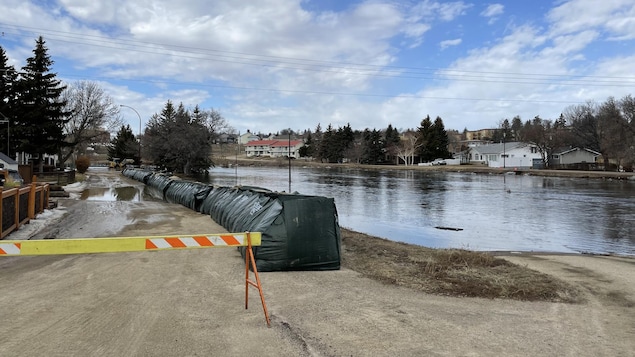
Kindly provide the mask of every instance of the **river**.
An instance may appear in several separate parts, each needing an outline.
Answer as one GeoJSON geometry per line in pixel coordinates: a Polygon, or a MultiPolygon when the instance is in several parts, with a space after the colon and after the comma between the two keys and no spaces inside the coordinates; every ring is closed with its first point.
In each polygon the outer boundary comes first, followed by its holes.
{"type": "MultiPolygon", "coordinates": [[[[323,196],[335,198],[341,227],[397,241],[438,248],[461,248],[485,251],[527,251],[635,255],[635,181],[540,177],[536,176],[458,173],[415,170],[369,170],[339,167],[327,168],[300,168],[294,166],[291,171],[291,190],[302,194],[323,196]]],[[[217,185],[228,186],[240,185],[261,187],[276,191],[289,191],[289,168],[241,166],[237,168],[210,168],[209,182],[217,185]]]]}

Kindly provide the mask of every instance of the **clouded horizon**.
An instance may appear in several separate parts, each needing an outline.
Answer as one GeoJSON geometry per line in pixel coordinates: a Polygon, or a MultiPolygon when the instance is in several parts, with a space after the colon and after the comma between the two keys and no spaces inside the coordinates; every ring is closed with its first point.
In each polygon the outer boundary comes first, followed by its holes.
{"type": "MultiPolygon", "coordinates": [[[[80,0],[39,1],[5,0],[0,5],[0,43],[14,66],[19,69],[32,54],[36,38],[42,35],[54,63],[52,70],[64,82],[87,80],[98,83],[116,103],[136,108],[145,124],[152,114],[160,112],[167,101],[219,111],[237,131],[274,132],[287,128],[302,130],[331,124],[336,128],[350,123],[353,129],[384,129],[390,124],[402,130],[417,127],[424,116],[441,117],[447,129],[468,130],[497,127],[501,120],[519,115],[525,120],[538,116],[553,120],[568,106],[590,101],[601,102],[612,96],[618,99],[631,93],[635,85],[635,4],[632,0],[502,1],[489,3],[460,1],[355,1],[265,0],[246,3],[227,0],[166,1],[162,0],[91,2],[80,0]]],[[[136,133],[139,124],[136,114],[123,107],[121,113],[136,133]]]]}

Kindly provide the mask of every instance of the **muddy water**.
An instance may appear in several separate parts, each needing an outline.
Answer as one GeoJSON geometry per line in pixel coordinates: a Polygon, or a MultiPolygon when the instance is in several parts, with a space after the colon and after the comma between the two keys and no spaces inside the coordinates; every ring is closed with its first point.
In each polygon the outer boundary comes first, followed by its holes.
{"type": "MultiPolygon", "coordinates": [[[[515,250],[536,251],[635,254],[635,182],[591,179],[548,178],[528,176],[410,171],[380,171],[338,168],[322,169],[293,167],[291,178],[291,190],[305,194],[335,197],[341,225],[362,232],[394,240],[432,247],[503,251],[515,250]]],[[[238,184],[264,187],[276,191],[288,191],[288,168],[240,167],[236,169],[215,168],[210,170],[209,182],[220,185],[231,186],[238,184]]]]}
{"type": "Polygon", "coordinates": [[[85,200],[108,201],[128,201],[137,202],[143,200],[143,187],[135,186],[137,187],[121,187],[101,188],[103,187],[95,188],[88,188],[81,193],[80,199],[85,200]]]}

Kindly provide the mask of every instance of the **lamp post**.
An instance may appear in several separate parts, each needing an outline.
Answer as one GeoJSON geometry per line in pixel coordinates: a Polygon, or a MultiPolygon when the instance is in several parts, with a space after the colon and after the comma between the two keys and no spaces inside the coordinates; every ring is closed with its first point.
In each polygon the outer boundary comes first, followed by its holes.
{"type": "Polygon", "coordinates": [[[1,120],[0,119],[0,124],[2,124],[6,123],[7,125],[7,156],[10,157],[10,146],[9,148],[10,142],[10,123],[9,118],[4,115],[4,114],[0,112],[0,115],[5,119],[1,120]]]}
{"type": "Polygon", "coordinates": [[[137,115],[139,119],[139,131],[138,135],[139,139],[139,150],[138,154],[139,158],[139,164],[141,167],[141,142],[140,138],[141,132],[142,120],[140,115],[137,110],[130,106],[121,104],[120,107],[125,107],[133,110],[137,115]]]}

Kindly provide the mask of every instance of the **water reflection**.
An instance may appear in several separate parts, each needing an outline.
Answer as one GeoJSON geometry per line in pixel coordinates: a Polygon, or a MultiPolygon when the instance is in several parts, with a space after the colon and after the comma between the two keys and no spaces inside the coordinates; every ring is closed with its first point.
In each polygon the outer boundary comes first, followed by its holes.
{"type": "MultiPolygon", "coordinates": [[[[305,194],[334,197],[342,226],[389,239],[433,247],[449,247],[482,250],[509,250],[635,254],[635,182],[583,179],[549,178],[529,176],[428,172],[414,170],[400,171],[381,170],[376,171],[341,168],[327,170],[312,168],[293,168],[292,173],[292,190],[305,194]],[[464,231],[435,230],[436,226],[460,228],[464,231]]],[[[209,182],[219,185],[232,186],[236,184],[261,186],[276,191],[288,191],[287,169],[252,167],[240,167],[237,172],[232,169],[213,168],[210,172],[209,182]]]]}
{"type": "Polygon", "coordinates": [[[92,188],[84,190],[81,195],[80,199],[85,200],[108,201],[130,201],[135,202],[142,201],[143,193],[143,187],[139,186],[130,186],[126,187],[104,188],[92,188]]]}

